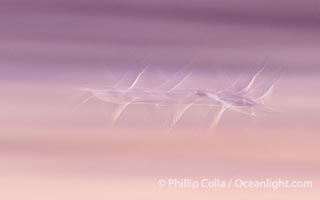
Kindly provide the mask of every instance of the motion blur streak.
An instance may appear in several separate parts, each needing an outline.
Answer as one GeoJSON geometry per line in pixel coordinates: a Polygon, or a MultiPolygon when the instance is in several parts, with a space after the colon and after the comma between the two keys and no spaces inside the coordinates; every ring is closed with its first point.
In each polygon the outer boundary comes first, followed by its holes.
{"type": "MultiPolygon", "coordinates": [[[[77,199],[214,199],[318,199],[320,194],[318,186],[320,182],[320,126],[319,122],[320,116],[320,69],[320,5],[318,0],[243,0],[235,1],[211,0],[112,0],[108,1],[100,0],[0,0],[0,9],[0,199],[64,200],[77,199]],[[226,110],[212,135],[202,132],[209,111],[206,107],[191,107],[181,118],[171,133],[162,130],[157,122],[166,120],[170,115],[170,107],[161,108],[154,117],[150,117],[153,111],[140,105],[129,105],[112,129],[108,129],[108,120],[113,108],[108,104],[94,99],[80,106],[79,87],[102,87],[115,84],[128,70],[140,67],[146,58],[153,69],[159,72],[160,76],[145,76],[141,80],[153,86],[160,85],[163,76],[167,78],[192,62],[195,72],[180,86],[187,88],[202,88],[215,92],[229,85],[239,76],[250,77],[250,69],[264,61],[271,67],[281,67],[285,69],[271,97],[264,102],[281,111],[270,115],[254,117],[226,110]],[[195,190],[159,188],[157,180],[168,178],[200,178],[287,179],[312,180],[314,187],[310,189],[264,190],[224,189],[203,189],[195,190]]],[[[262,78],[269,79],[267,72],[262,78]]],[[[219,113],[218,109],[211,112],[219,113]]]]}

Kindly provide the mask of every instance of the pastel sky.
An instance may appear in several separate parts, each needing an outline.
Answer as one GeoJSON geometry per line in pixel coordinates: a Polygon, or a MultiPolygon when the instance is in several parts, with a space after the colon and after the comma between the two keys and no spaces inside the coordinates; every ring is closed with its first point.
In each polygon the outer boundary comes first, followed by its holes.
{"type": "Polygon", "coordinates": [[[319,92],[320,84],[320,2],[316,0],[242,0],[238,1],[208,0],[120,0],[61,0],[51,1],[29,0],[1,0],[0,5],[0,186],[0,199],[117,199],[303,199],[318,199],[320,178],[320,123],[320,96],[319,92]],[[214,133],[204,133],[203,128],[208,107],[197,107],[191,108],[171,134],[165,131],[163,123],[171,112],[171,108],[163,108],[152,118],[147,108],[139,105],[130,106],[112,130],[107,123],[114,105],[95,100],[79,106],[85,95],[79,91],[80,87],[98,87],[112,85],[131,69],[144,65],[146,59],[151,67],[142,84],[148,86],[161,83],[161,76],[169,77],[193,61],[194,73],[182,86],[218,90],[228,86],[239,76],[249,76],[251,66],[259,65],[265,61],[269,67],[283,67],[284,72],[272,95],[265,102],[280,111],[255,118],[231,111],[226,112],[214,133]],[[305,189],[270,190],[266,189],[201,189],[197,190],[161,188],[157,186],[158,179],[175,178],[214,178],[227,179],[238,177],[252,179],[276,178],[308,180],[313,181],[313,188],[305,189]]]}

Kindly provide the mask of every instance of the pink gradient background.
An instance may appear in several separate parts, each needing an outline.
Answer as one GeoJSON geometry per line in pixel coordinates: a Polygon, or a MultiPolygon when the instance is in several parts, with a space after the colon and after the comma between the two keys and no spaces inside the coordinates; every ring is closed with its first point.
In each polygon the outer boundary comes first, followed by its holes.
{"type": "MultiPolygon", "coordinates": [[[[319,185],[320,181],[320,93],[320,56],[320,1],[274,0],[245,0],[230,2],[215,0],[158,1],[144,0],[127,0],[119,1],[85,0],[43,1],[1,0],[0,5],[0,138],[0,199],[42,199],[216,199],[318,199],[320,195],[319,185]],[[108,130],[107,121],[110,105],[94,100],[80,108],[76,107],[79,93],[75,88],[83,86],[99,86],[112,83],[131,67],[138,65],[144,57],[150,57],[153,66],[169,74],[177,70],[193,59],[197,60],[195,73],[186,85],[192,86],[196,84],[213,89],[220,88],[228,83],[221,71],[231,77],[247,71],[249,65],[258,64],[267,57],[269,65],[284,66],[286,70],[273,95],[266,103],[284,111],[256,118],[255,123],[251,117],[227,111],[215,133],[205,134],[201,130],[205,108],[192,108],[170,135],[157,123],[152,120],[143,106],[135,105],[129,107],[113,131],[108,130]],[[275,191],[266,189],[171,189],[157,187],[158,178],[231,178],[239,177],[251,179],[273,178],[313,180],[313,189],[288,189],[275,191]]],[[[164,120],[170,110],[163,109],[157,117],[158,121],[164,120]]]]}

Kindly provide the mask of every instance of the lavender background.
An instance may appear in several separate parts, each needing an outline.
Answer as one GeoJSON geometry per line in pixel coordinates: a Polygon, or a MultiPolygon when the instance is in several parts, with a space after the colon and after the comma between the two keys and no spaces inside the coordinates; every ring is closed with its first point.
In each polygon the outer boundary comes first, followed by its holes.
{"type": "MultiPolygon", "coordinates": [[[[320,164],[319,149],[320,87],[319,74],[320,56],[320,2],[313,0],[262,0],[258,1],[248,0],[235,1],[201,0],[170,1],[138,0],[107,1],[97,0],[61,0],[51,1],[29,0],[1,0],[0,5],[0,173],[1,199],[129,199],[210,199],[214,198],[225,199],[317,199],[319,195],[320,164]],[[214,89],[220,88],[231,82],[226,77],[234,78],[240,73],[246,73],[250,66],[259,64],[266,59],[269,66],[283,66],[286,70],[274,93],[267,103],[283,110],[283,112],[257,118],[255,124],[250,117],[231,112],[225,114],[216,132],[212,134],[203,134],[200,128],[206,108],[193,108],[179,125],[173,134],[167,134],[158,123],[151,120],[145,108],[134,105],[128,109],[113,131],[107,131],[106,123],[111,107],[98,101],[92,101],[80,108],[76,108],[79,93],[75,88],[83,86],[99,86],[112,83],[129,69],[140,64],[147,56],[154,67],[169,75],[195,59],[195,73],[186,85],[191,86],[198,85],[214,89]],[[269,178],[282,178],[312,180],[315,184],[313,189],[263,190],[232,189],[227,191],[218,189],[206,190],[173,190],[157,187],[157,179],[166,177],[209,178],[219,178],[240,177],[256,179],[269,178]]],[[[165,118],[171,109],[165,109],[157,115],[158,122],[165,118]]],[[[150,72],[152,80],[158,77],[150,72]]]]}

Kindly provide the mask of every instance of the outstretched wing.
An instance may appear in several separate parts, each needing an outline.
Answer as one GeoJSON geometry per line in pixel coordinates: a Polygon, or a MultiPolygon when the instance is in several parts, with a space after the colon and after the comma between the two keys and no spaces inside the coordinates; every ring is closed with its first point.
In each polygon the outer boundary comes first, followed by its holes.
{"type": "Polygon", "coordinates": [[[111,126],[114,126],[115,124],[118,120],[124,111],[132,102],[133,101],[128,101],[130,102],[127,102],[123,104],[116,104],[115,111],[114,109],[113,115],[112,115],[110,120],[111,126]]]}
{"type": "Polygon", "coordinates": [[[122,89],[131,89],[135,87],[139,82],[143,74],[146,72],[150,65],[150,63],[146,57],[145,59],[143,59],[139,65],[131,67],[112,87],[111,85],[111,88],[122,89]]]}
{"type": "Polygon", "coordinates": [[[207,131],[210,132],[214,132],[214,131],[218,125],[221,119],[223,114],[227,109],[224,105],[220,105],[222,106],[217,110],[212,107],[210,108],[209,113],[208,113],[205,121],[208,123],[207,131]]]}
{"type": "Polygon", "coordinates": [[[264,65],[255,66],[251,67],[251,69],[245,71],[240,75],[236,78],[236,79],[232,84],[232,85],[221,91],[219,92],[222,93],[241,94],[248,92],[250,89],[255,83],[261,74],[262,74],[266,67],[265,63],[262,64],[264,65]]]}
{"type": "Polygon", "coordinates": [[[190,103],[185,105],[176,106],[175,111],[174,109],[173,113],[169,119],[168,123],[168,127],[169,131],[172,131],[173,129],[176,125],[181,119],[187,110],[189,109],[193,106],[195,102],[190,103]]]}
{"type": "Polygon", "coordinates": [[[252,85],[247,92],[247,96],[249,96],[257,101],[262,101],[265,97],[271,93],[274,87],[279,81],[281,78],[283,72],[283,68],[281,67],[271,67],[269,68],[264,70],[264,74],[260,76],[259,77],[255,84],[252,85]]]}
{"type": "Polygon", "coordinates": [[[182,69],[180,70],[176,73],[170,78],[165,82],[159,86],[154,88],[156,90],[161,90],[165,91],[170,92],[176,89],[181,86],[182,83],[188,78],[189,78],[192,73],[192,61],[191,63],[182,69]]]}

